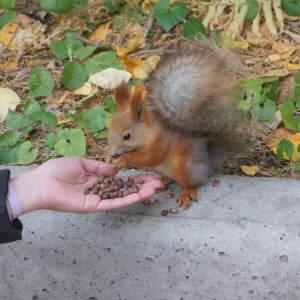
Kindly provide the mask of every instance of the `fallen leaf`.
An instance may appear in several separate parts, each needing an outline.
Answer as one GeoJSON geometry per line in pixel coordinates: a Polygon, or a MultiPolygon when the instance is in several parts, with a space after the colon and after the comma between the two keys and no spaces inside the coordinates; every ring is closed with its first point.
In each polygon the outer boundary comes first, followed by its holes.
{"type": "Polygon", "coordinates": [[[136,66],[133,70],[132,75],[133,73],[133,78],[138,78],[143,79],[149,76],[153,69],[154,70],[156,66],[159,62],[160,61],[160,57],[158,55],[154,55],[142,61],[139,66],[136,66]]]}
{"type": "MultiPolygon", "coordinates": [[[[10,23],[6,25],[0,30],[0,43],[3,43],[4,47],[5,47],[11,42],[9,46],[8,48],[12,50],[16,49],[17,46],[15,40],[11,41],[14,34],[18,27],[18,25],[14,23],[10,23]]],[[[21,29],[18,29],[18,31],[21,31],[21,29]]]]}
{"type": "Polygon", "coordinates": [[[93,41],[97,41],[99,42],[104,41],[106,37],[108,32],[109,32],[110,24],[112,22],[109,22],[105,24],[100,26],[96,29],[93,32],[89,37],[89,40],[93,41]]]}
{"type": "Polygon", "coordinates": [[[300,69],[300,64],[297,64],[289,63],[288,62],[287,67],[288,70],[293,72],[294,71],[299,71],[300,69]]]}
{"type": "Polygon", "coordinates": [[[5,72],[16,69],[18,66],[18,61],[17,59],[13,59],[13,60],[4,61],[4,62],[0,64],[0,69],[5,72]]]}
{"type": "Polygon", "coordinates": [[[100,72],[90,76],[88,80],[89,83],[94,84],[101,87],[101,88],[108,89],[114,89],[123,82],[128,82],[131,77],[131,75],[128,71],[121,70],[114,68],[108,68],[100,72]]]}
{"type": "Polygon", "coordinates": [[[128,45],[126,48],[122,47],[116,47],[116,49],[118,56],[122,56],[126,54],[134,52],[144,47],[145,45],[146,38],[144,34],[140,32],[134,36],[128,41],[128,45]]]}
{"type": "Polygon", "coordinates": [[[72,94],[82,96],[86,96],[90,95],[93,91],[93,87],[92,87],[91,83],[87,82],[85,82],[82,86],[76,89],[71,92],[72,94]]]}
{"type": "Polygon", "coordinates": [[[70,94],[69,93],[68,91],[66,92],[65,92],[62,96],[57,102],[58,106],[59,105],[65,102],[66,97],[70,94]]]}
{"type": "Polygon", "coordinates": [[[11,110],[15,110],[17,106],[20,102],[20,99],[16,92],[9,88],[0,88],[0,120],[2,123],[5,119],[7,115],[9,109],[11,110]]]}
{"type": "Polygon", "coordinates": [[[255,175],[259,170],[260,172],[260,167],[257,165],[249,166],[241,165],[241,168],[244,173],[248,175],[255,175]]]}
{"type": "Polygon", "coordinates": [[[271,132],[267,138],[264,141],[269,149],[271,150],[276,147],[278,146],[279,142],[283,139],[288,139],[293,135],[297,133],[295,130],[288,129],[284,127],[281,127],[271,132]]]}

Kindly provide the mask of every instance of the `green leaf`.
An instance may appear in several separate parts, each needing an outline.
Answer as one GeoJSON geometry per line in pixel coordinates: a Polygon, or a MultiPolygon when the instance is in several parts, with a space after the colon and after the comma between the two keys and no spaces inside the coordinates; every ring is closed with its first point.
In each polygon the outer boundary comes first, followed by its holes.
{"type": "Polygon", "coordinates": [[[31,151],[32,145],[30,141],[23,142],[19,149],[18,154],[18,163],[24,164],[28,164],[33,162],[37,157],[38,155],[38,150],[36,149],[32,149],[31,151]]]}
{"type": "Polygon", "coordinates": [[[15,145],[18,141],[20,137],[20,133],[13,131],[10,130],[5,132],[0,135],[0,146],[3,147],[11,148],[15,146],[15,145]]]}
{"type": "Polygon", "coordinates": [[[37,97],[47,97],[51,95],[54,87],[54,81],[51,74],[48,71],[42,70],[41,71],[39,66],[36,66],[30,74],[28,81],[29,86],[29,90],[31,94],[37,97]]]}
{"type": "Polygon", "coordinates": [[[55,41],[51,43],[49,47],[50,47],[51,50],[56,57],[61,60],[67,59],[69,57],[68,52],[67,46],[63,40],[58,40],[60,41],[55,41]]]}
{"type": "Polygon", "coordinates": [[[65,14],[71,11],[73,4],[73,0],[62,0],[64,1],[58,0],[39,0],[41,7],[48,11],[59,14],[65,14]]]}
{"type": "Polygon", "coordinates": [[[248,5],[248,9],[245,19],[249,21],[253,21],[257,15],[259,7],[259,5],[257,1],[258,0],[246,0],[246,4],[248,5]]]}
{"type": "Polygon", "coordinates": [[[283,9],[288,15],[293,16],[300,16],[300,1],[298,0],[281,0],[281,4],[283,8],[283,9]]]}
{"type": "Polygon", "coordinates": [[[5,25],[14,20],[17,14],[17,11],[12,10],[8,10],[8,9],[4,11],[0,18],[0,29],[2,29],[5,25]]]}
{"type": "Polygon", "coordinates": [[[291,157],[293,155],[294,151],[294,147],[293,143],[290,140],[284,139],[283,140],[282,139],[278,145],[277,150],[277,157],[279,160],[283,160],[284,158],[284,153],[289,157],[291,157]]]}
{"type": "Polygon", "coordinates": [[[297,161],[294,166],[294,171],[299,172],[300,170],[300,162],[298,161],[297,161]]]}
{"type": "Polygon", "coordinates": [[[55,149],[57,153],[63,156],[84,156],[86,153],[86,142],[84,134],[81,130],[75,129],[71,129],[69,130],[64,132],[63,136],[65,137],[59,139],[55,146],[55,149]]]}
{"type": "Polygon", "coordinates": [[[170,1],[168,0],[160,0],[154,7],[154,16],[157,21],[164,29],[167,32],[173,27],[184,19],[187,14],[188,11],[185,3],[179,2],[174,2],[172,6],[170,8],[170,1]]]}
{"type": "Polygon", "coordinates": [[[103,5],[108,8],[110,13],[114,13],[118,11],[119,9],[119,1],[109,0],[104,0],[103,5]]]}
{"type": "Polygon", "coordinates": [[[29,132],[33,127],[31,123],[32,123],[26,116],[22,116],[13,111],[9,111],[6,117],[5,122],[8,125],[22,132],[29,132]]]}
{"type": "Polygon", "coordinates": [[[40,111],[41,110],[41,106],[40,105],[36,100],[32,99],[27,99],[25,105],[24,117],[25,116],[27,116],[32,113],[36,111],[40,111]]]}
{"type": "Polygon", "coordinates": [[[36,111],[28,115],[29,120],[33,121],[34,122],[40,122],[47,126],[52,127],[56,127],[58,123],[57,118],[53,113],[48,112],[44,110],[40,110],[42,111],[36,111]]]}
{"type": "Polygon", "coordinates": [[[80,59],[86,58],[87,57],[94,52],[97,48],[96,46],[87,46],[83,48],[77,48],[79,49],[74,50],[74,53],[73,51],[74,56],[80,59]]]}
{"type": "Polygon", "coordinates": [[[69,88],[71,89],[75,89],[79,87],[86,81],[87,77],[86,71],[85,70],[83,66],[77,62],[68,62],[65,66],[63,71],[62,78],[63,83],[69,88]]]}
{"type": "Polygon", "coordinates": [[[73,119],[77,124],[80,128],[86,129],[90,128],[91,129],[91,133],[93,133],[101,131],[106,128],[106,125],[104,121],[107,112],[105,111],[100,107],[96,109],[89,109],[83,110],[83,111],[80,116],[81,117],[74,118],[74,115],[71,115],[73,119]]]}
{"type": "Polygon", "coordinates": [[[300,84],[300,71],[298,71],[295,75],[294,80],[296,84],[300,84]]]}
{"type": "Polygon", "coordinates": [[[16,0],[0,0],[0,6],[4,9],[9,9],[7,10],[15,8],[16,0]]]}
{"type": "Polygon", "coordinates": [[[185,37],[191,40],[199,39],[200,38],[204,37],[208,37],[206,30],[202,22],[195,17],[191,17],[184,25],[184,33],[185,37]]]}
{"type": "Polygon", "coordinates": [[[295,106],[293,102],[294,101],[284,101],[280,106],[280,112],[284,123],[286,128],[290,129],[297,130],[299,131],[300,123],[300,116],[296,117],[293,117],[295,110],[295,106]]]}
{"type": "Polygon", "coordinates": [[[115,52],[113,51],[105,51],[95,55],[91,58],[86,61],[85,65],[85,69],[86,71],[89,76],[95,74],[104,70],[110,67],[122,70],[126,69],[124,65],[121,61],[117,60],[117,56],[115,52]]]}
{"type": "Polygon", "coordinates": [[[274,119],[276,110],[276,104],[273,100],[269,99],[267,99],[262,105],[257,103],[253,104],[252,111],[251,109],[251,114],[256,117],[260,120],[265,121],[272,121],[270,120],[274,119]]]}
{"type": "Polygon", "coordinates": [[[104,120],[106,127],[107,128],[108,128],[110,123],[112,119],[115,115],[117,112],[117,105],[115,100],[112,96],[108,96],[105,100],[103,104],[103,108],[107,111],[108,111],[107,115],[106,115],[104,120]]]}
{"type": "Polygon", "coordinates": [[[45,142],[47,146],[51,149],[55,147],[56,142],[58,141],[56,136],[54,132],[50,132],[46,134],[45,138],[45,142]]]}

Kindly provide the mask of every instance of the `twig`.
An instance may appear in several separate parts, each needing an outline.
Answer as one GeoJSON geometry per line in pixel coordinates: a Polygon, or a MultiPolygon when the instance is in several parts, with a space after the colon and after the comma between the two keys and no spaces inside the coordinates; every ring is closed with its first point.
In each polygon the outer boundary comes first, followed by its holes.
{"type": "Polygon", "coordinates": [[[150,50],[144,50],[130,54],[130,56],[135,57],[141,56],[147,54],[158,54],[156,53],[163,54],[177,54],[180,52],[177,50],[173,50],[157,49],[152,49],[150,50]]]}
{"type": "Polygon", "coordinates": [[[154,20],[154,7],[152,2],[151,7],[151,8],[148,19],[146,23],[141,30],[142,33],[146,36],[147,36],[153,24],[154,20]]]}
{"type": "Polygon", "coordinates": [[[108,47],[108,46],[102,43],[95,41],[87,40],[89,39],[84,38],[77,33],[74,33],[77,38],[82,41],[86,43],[87,44],[88,44],[96,46],[103,46],[108,47]]]}
{"type": "Polygon", "coordinates": [[[0,54],[0,58],[3,56],[4,52],[8,49],[16,35],[19,28],[20,28],[20,24],[19,23],[12,37],[9,42],[2,50],[0,54]]]}

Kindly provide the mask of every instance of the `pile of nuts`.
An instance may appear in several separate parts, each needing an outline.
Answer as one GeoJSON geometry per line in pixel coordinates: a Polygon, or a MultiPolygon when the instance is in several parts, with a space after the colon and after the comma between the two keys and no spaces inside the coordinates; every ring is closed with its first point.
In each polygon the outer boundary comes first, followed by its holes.
{"type": "Polygon", "coordinates": [[[99,178],[91,186],[89,185],[85,186],[84,195],[91,194],[98,195],[101,200],[119,198],[124,197],[133,193],[139,193],[139,184],[145,183],[141,180],[136,185],[134,181],[130,176],[126,181],[120,178],[116,178],[113,176],[107,177],[103,176],[99,176],[99,178]]]}

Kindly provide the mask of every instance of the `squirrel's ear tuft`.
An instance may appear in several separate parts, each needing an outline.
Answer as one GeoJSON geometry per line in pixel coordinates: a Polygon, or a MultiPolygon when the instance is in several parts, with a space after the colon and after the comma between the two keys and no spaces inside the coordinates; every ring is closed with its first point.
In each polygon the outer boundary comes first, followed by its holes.
{"type": "Polygon", "coordinates": [[[115,97],[118,109],[118,110],[122,110],[123,108],[128,107],[128,106],[130,102],[130,98],[131,92],[124,81],[116,88],[115,95],[115,97]]]}
{"type": "Polygon", "coordinates": [[[132,120],[136,120],[140,122],[144,122],[147,124],[151,124],[150,119],[147,112],[145,97],[145,93],[144,90],[137,88],[139,89],[135,89],[131,96],[131,102],[130,106],[131,110],[131,118],[132,120]]]}

